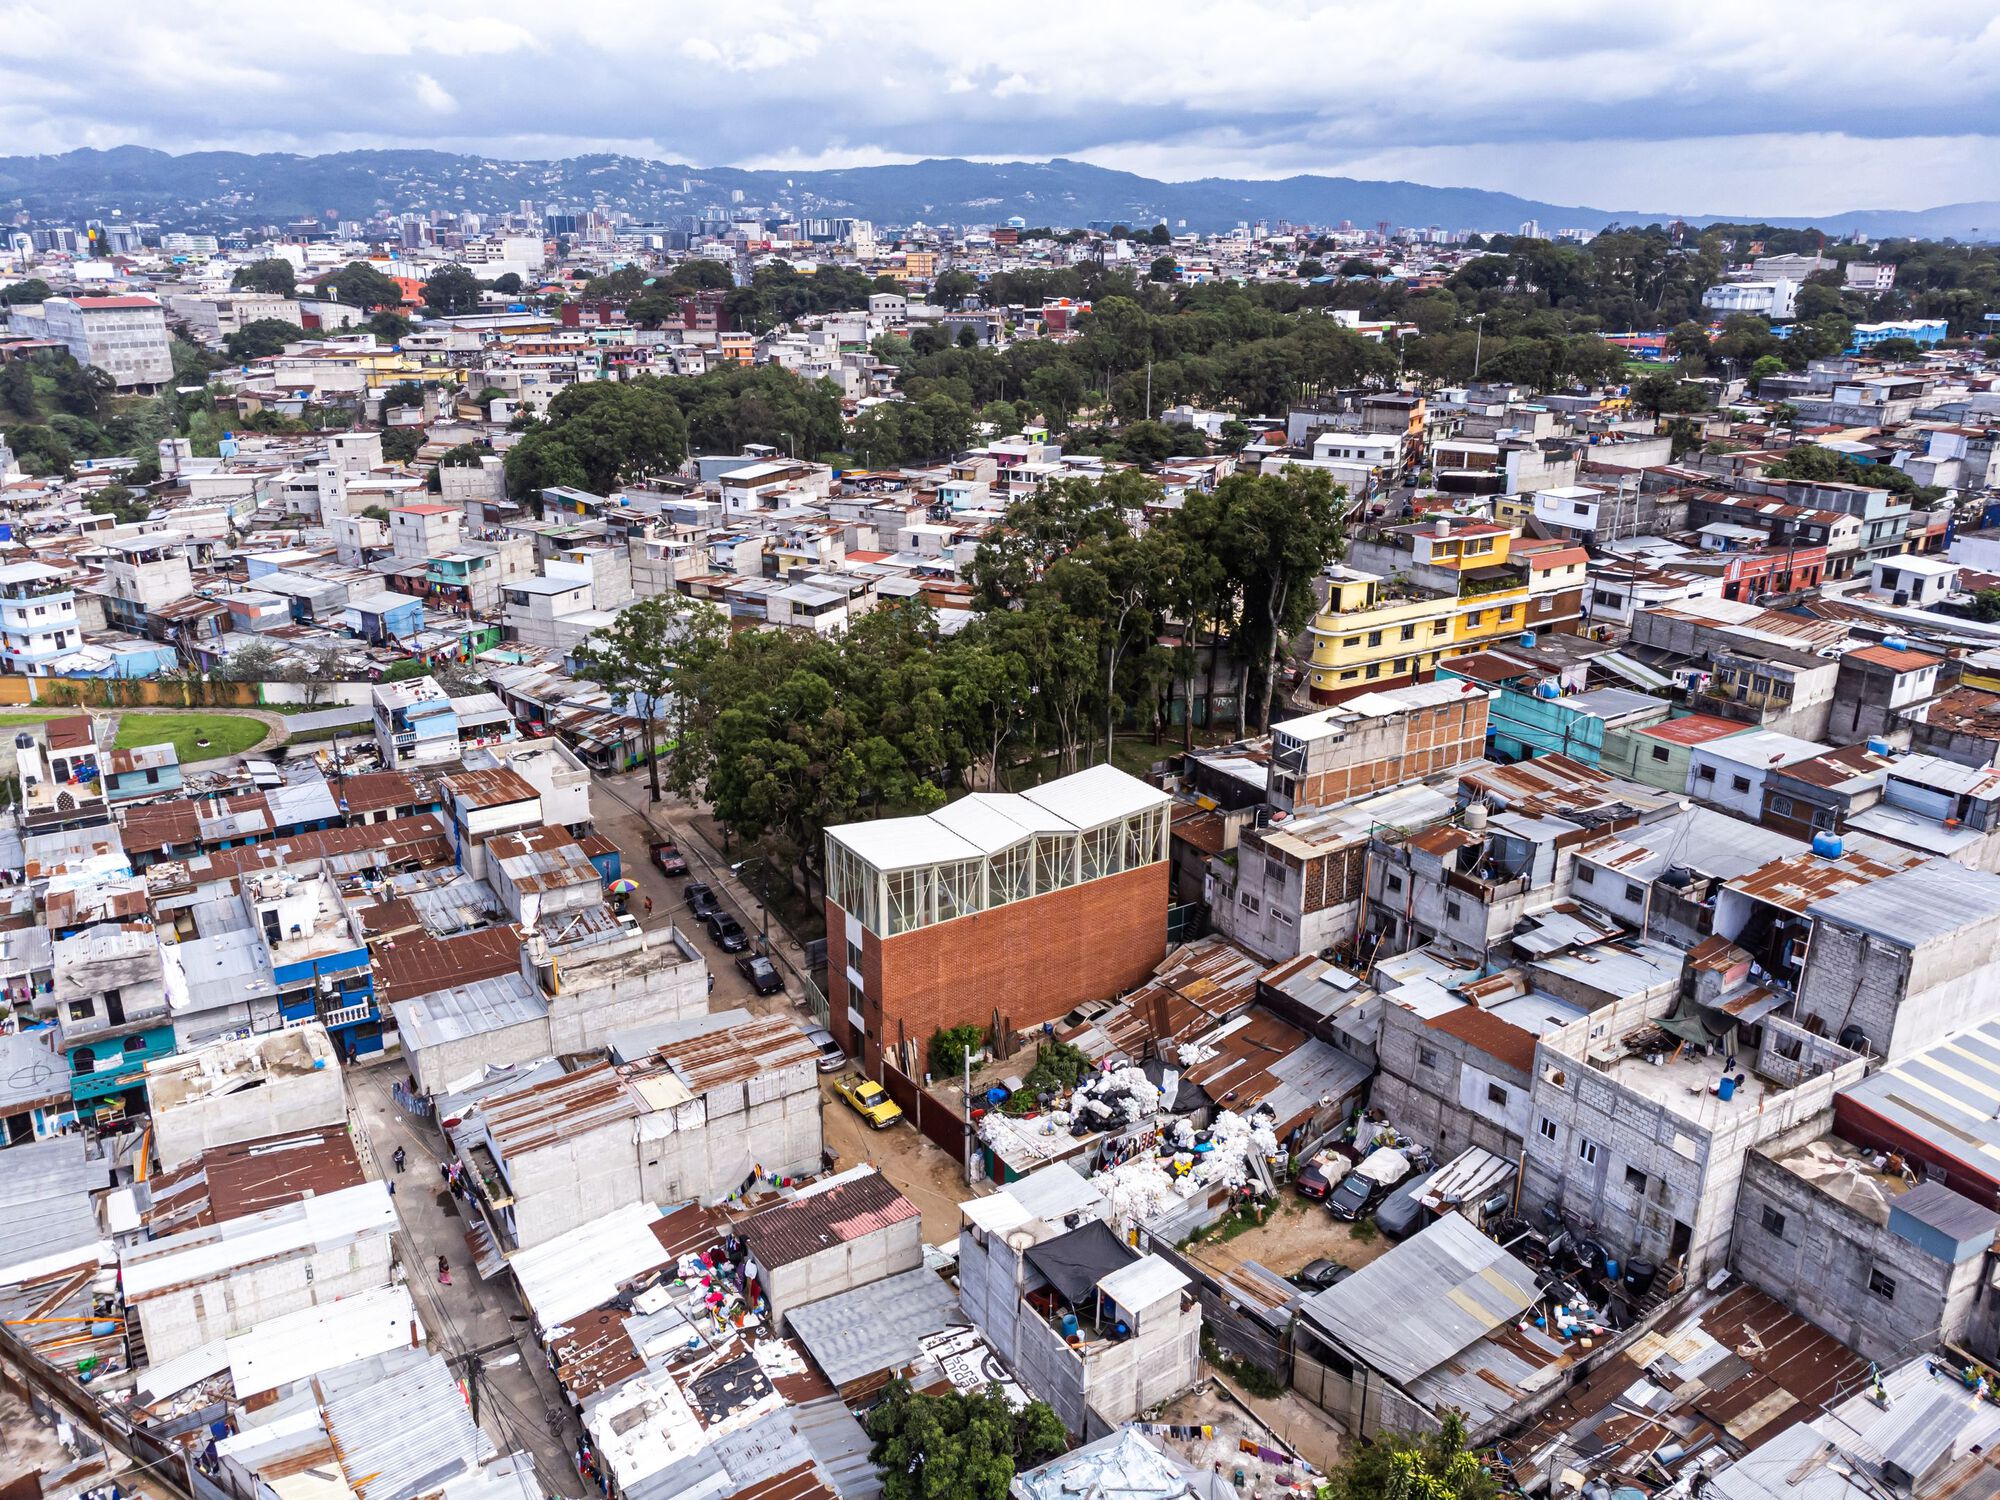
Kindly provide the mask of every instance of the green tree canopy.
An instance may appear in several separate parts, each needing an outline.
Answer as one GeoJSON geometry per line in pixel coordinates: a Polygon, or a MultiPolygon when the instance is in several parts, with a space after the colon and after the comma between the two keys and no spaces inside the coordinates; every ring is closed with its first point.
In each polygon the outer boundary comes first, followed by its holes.
{"type": "Polygon", "coordinates": [[[975,1393],[956,1392],[939,1396],[914,1394],[906,1381],[897,1380],[868,1415],[864,1425],[874,1444],[871,1455],[881,1474],[884,1500],[1005,1500],[1015,1474],[1063,1453],[1068,1437],[1053,1409],[1039,1400],[1018,1411],[994,1385],[975,1393]]]}
{"type": "Polygon", "coordinates": [[[357,261],[315,282],[321,296],[351,306],[364,309],[386,308],[399,309],[402,304],[402,292],[397,282],[365,262],[357,261]]]}
{"type": "Polygon", "coordinates": [[[1415,1437],[1398,1434],[1381,1434],[1371,1443],[1354,1445],[1330,1471],[1319,1492],[1320,1500],[1499,1500],[1500,1486],[1469,1448],[1463,1419],[1456,1413],[1447,1414],[1437,1432],[1415,1437]]]}
{"type": "Polygon", "coordinates": [[[29,277],[0,287],[0,305],[24,305],[39,304],[54,295],[54,289],[43,278],[29,277]]]}
{"type": "Polygon", "coordinates": [[[677,468],[687,457],[689,425],[666,382],[652,376],[625,382],[591,382],[567,386],[551,403],[548,420],[530,424],[520,441],[507,451],[506,468],[511,491],[523,497],[553,486],[575,486],[606,494],[619,484],[677,468]]]}
{"type": "Polygon", "coordinates": [[[265,318],[244,325],[225,339],[225,350],[232,361],[243,363],[281,353],[286,346],[305,337],[298,324],[283,319],[265,318]]]}
{"type": "Polygon", "coordinates": [[[296,271],[289,260],[274,257],[255,261],[238,269],[232,279],[232,288],[269,293],[290,298],[296,292],[296,271]]]}
{"type": "Polygon", "coordinates": [[[484,286],[469,270],[454,264],[445,264],[434,271],[424,284],[423,301],[427,311],[443,316],[456,316],[478,312],[484,286]]]}

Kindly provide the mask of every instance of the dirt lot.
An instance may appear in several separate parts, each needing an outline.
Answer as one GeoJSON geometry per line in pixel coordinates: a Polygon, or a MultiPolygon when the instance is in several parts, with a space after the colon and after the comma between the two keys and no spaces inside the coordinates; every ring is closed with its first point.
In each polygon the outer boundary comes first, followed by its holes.
{"type": "Polygon", "coordinates": [[[1239,1470],[1244,1474],[1240,1495],[1272,1497],[1288,1494],[1286,1484],[1303,1485],[1301,1493],[1312,1494],[1317,1483],[1297,1465],[1265,1461],[1241,1448],[1243,1440],[1269,1449],[1272,1434],[1322,1475],[1339,1458],[1345,1443],[1343,1432],[1327,1417],[1290,1393],[1270,1401],[1243,1397],[1255,1414],[1255,1420],[1220,1389],[1221,1382],[1211,1374],[1202,1388],[1167,1403],[1158,1420],[1171,1425],[1212,1426],[1215,1436],[1205,1439],[1159,1439],[1198,1469],[1220,1473],[1231,1483],[1239,1470]]]}
{"type": "Polygon", "coordinates": [[[823,1132],[826,1148],[835,1154],[837,1169],[845,1169],[864,1161],[870,1162],[922,1211],[926,1243],[956,1243],[959,1226],[958,1204],[975,1195],[965,1183],[961,1166],[946,1153],[923,1137],[907,1120],[881,1131],[871,1129],[850,1106],[832,1092],[830,1075],[822,1078],[823,1132]]]}
{"type": "Polygon", "coordinates": [[[1284,1189],[1265,1224],[1216,1243],[1214,1238],[1198,1239],[1188,1248],[1193,1257],[1216,1270],[1230,1270],[1253,1260],[1278,1275],[1289,1276],[1315,1258],[1326,1258],[1356,1268],[1382,1255],[1390,1245],[1378,1232],[1367,1239],[1354,1237],[1353,1226],[1335,1219],[1319,1204],[1300,1197],[1293,1189],[1284,1189]]]}

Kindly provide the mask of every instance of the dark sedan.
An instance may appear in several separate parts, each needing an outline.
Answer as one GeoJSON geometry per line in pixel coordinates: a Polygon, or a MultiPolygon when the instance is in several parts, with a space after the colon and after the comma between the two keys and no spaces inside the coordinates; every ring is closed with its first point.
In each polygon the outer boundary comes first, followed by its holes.
{"type": "Polygon", "coordinates": [[[725,952],[734,953],[744,952],[749,946],[749,938],[737,918],[716,910],[708,915],[706,923],[711,939],[725,952]]]}
{"type": "Polygon", "coordinates": [[[771,995],[783,990],[784,982],[781,974],[771,960],[765,957],[746,953],[735,960],[737,969],[751,984],[758,995],[771,995]]]}
{"type": "Polygon", "coordinates": [[[685,876],[688,872],[688,866],[685,859],[672,842],[661,842],[651,845],[651,859],[658,869],[667,876],[685,876]]]}

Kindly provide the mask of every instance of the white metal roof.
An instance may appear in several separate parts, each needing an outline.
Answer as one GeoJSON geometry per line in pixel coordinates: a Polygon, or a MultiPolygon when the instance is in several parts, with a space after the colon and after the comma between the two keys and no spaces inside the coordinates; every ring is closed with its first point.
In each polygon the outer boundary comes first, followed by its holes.
{"type": "Polygon", "coordinates": [[[1080,829],[1092,828],[1137,812],[1169,803],[1169,795],[1106,763],[1089,767],[1020,794],[1080,829]]]}
{"type": "Polygon", "coordinates": [[[515,1253],[509,1260],[527,1304],[544,1333],[605,1302],[616,1293],[619,1284],[662,1264],[669,1258],[650,1228],[661,1212],[649,1202],[627,1206],[582,1225],[540,1245],[515,1253]]]}
{"type": "Polygon", "coordinates": [[[1188,1277],[1157,1255],[1148,1255],[1108,1273],[1098,1283],[1099,1292],[1122,1309],[1139,1312],[1179,1294],[1192,1285],[1188,1277]]]}
{"type": "Polygon", "coordinates": [[[306,1251],[393,1233],[397,1223],[393,1200],[384,1181],[373,1181],[308,1198],[279,1208],[127,1248],[120,1256],[126,1299],[136,1300],[173,1286],[215,1279],[241,1267],[306,1251]]]}
{"type": "Polygon", "coordinates": [[[423,1333],[411,1295],[405,1287],[387,1285],[259,1322],[247,1332],[227,1340],[227,1363],[239,1398],[267,1391],[369,1356],[407,1347],[423,1333]]]}

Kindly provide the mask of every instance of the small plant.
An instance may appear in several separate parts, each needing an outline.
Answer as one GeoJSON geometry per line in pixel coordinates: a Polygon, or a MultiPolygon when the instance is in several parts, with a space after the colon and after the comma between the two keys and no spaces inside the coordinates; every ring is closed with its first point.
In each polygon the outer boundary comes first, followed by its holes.
{"type": "Polygon", "coordinates": [[[1370,1243],[1377,1237],[1378,1229],[1374,1220],[1370,1218],[1355,1222],[1350,1229],[1350,1239],[1363,1243],[1370,1243]]]}
{"type": "Polygon", "coordinates": [[[930,1072],[937,1077],[959,1076],[965,1066],[967,1057],[979,1051],[983,1043],[985,1034],[982,1028],[974,1024],[967,1024],[935,1031],[929,1041],[928,1062],[930,1072]]]}
{"type": "Polygon", "coordinates": [[[1205,1327],[1201,1339],[1203,1357],[1209,1365],[1239,1385],[1251,1395],[1267,1399],[1274,1399],[1283,1395],[1286,1388],[1283,1382],[1255,1364],[1225,1354],[1205,1327]]]}

